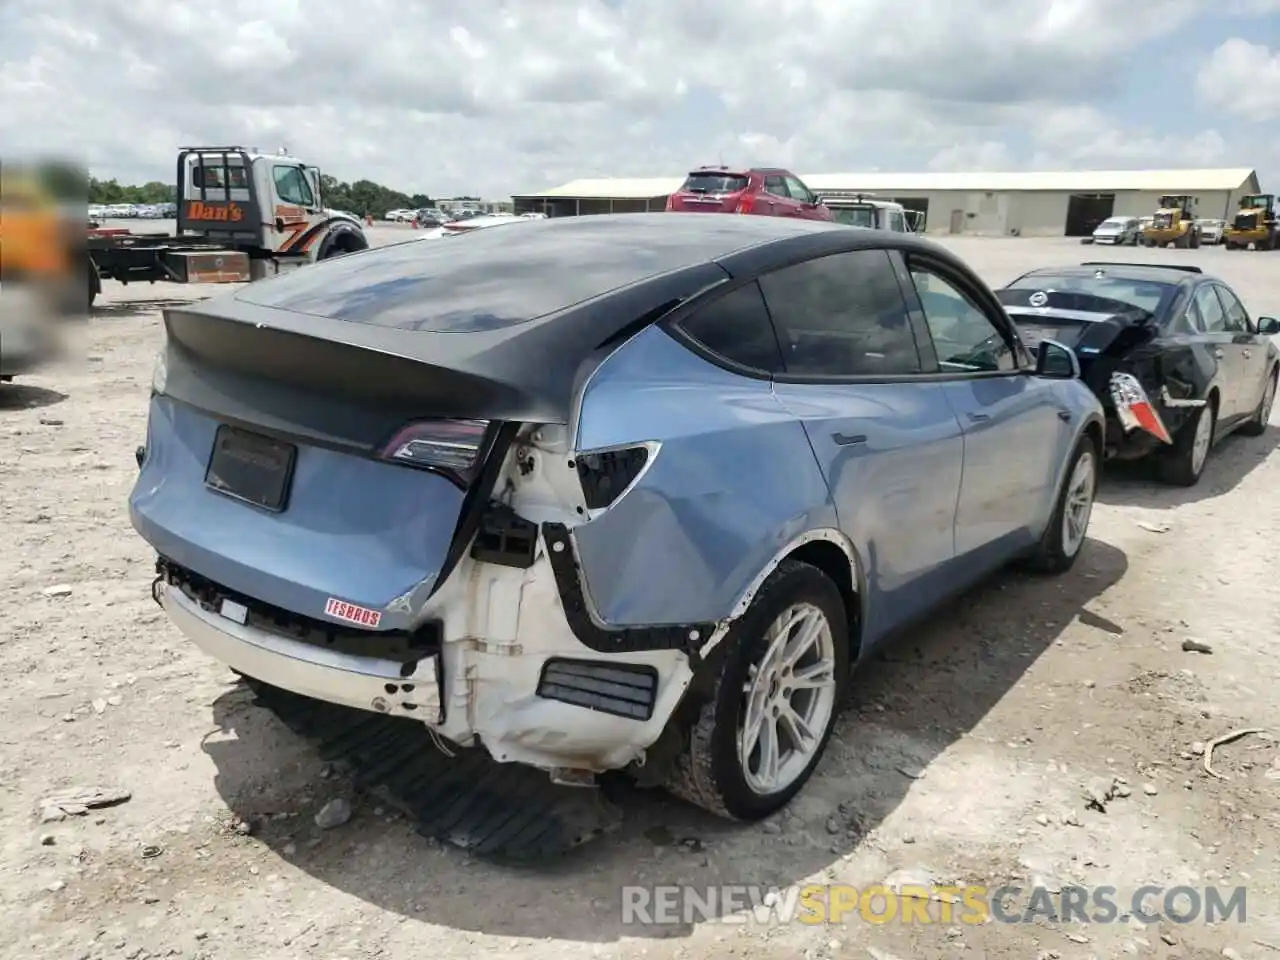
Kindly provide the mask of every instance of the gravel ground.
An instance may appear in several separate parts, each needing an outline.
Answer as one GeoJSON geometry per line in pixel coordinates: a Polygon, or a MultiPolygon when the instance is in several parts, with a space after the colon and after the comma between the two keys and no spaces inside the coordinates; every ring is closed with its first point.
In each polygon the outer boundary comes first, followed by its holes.
{"type": "MultiPolygon", "coordinates": [[[[1271,590],[1280,526],[1280,428],[1223,443],[1194,490],[1164,489],[1129,471],[1114,470],[1103,485],[1084,556],[1069,575],[1048,581],[1004,574],[946,610],[865,669],[818,775],[784,818],[758,827],[732,827],[655,794],[628,799],[623,830],[544,870],[498,868],[418,838],[403,821],[357,796],[232,682],[232,674],[177,635],[148,597],[153,557],[128,522],[125,506],[143,433],[151,363],[160,341],[160,307],[194,296],[188,287],[122,288],[110,282],[72,360],[0,388],[0,583],[0,663],[9,679],[0,693],[0,955],[47,958],[355,958],[471,957],[493,948],[529,958],[901,958],[1280,957],[1280,703],[1275,640],[1280,604],[1271,590]],[[878,883],[894,875],[965,883],[1067,885],[1246,885],[1246,923],[871,924],[859,919],[828,927],[700,923],[657,930],[622,925],[619,888],[626,884],[878,883]],[[41,799],[90,787],[129,792],[126,802],[41,823],[41,799]],[[312,818],[328,800],[350,797],[355,814],[347,824],[322,832],[312,818]],[[1264,728],[1215,751],[1216,780],[1200,767],[1203,743],[1237,728],[1264,728]],[[1096,777],[1123,782],[1104,812],[1089,808],[1080,787],[1096,777]],[[1188,637],[1208,645],[1210,654],[1183,650],[1188,637]]],[[[1233,282],[1255,313],[1280,309],[1280,255],[1218,251],[1115,251],[1116,259],[1194,258],[1233,282]]],[[[947,240],[995,285],[1028,268],[1093,252],[1069,241],[947,240]]],[[[406,236],[407,228],[376,227],[375,243],[406,236]]]]}

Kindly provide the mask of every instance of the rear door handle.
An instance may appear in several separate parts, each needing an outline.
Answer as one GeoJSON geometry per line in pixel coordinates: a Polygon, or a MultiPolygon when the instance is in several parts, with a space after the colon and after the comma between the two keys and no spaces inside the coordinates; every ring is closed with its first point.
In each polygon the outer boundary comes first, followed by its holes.
{"type": "Polygon", "coordinates": [[[840,432],[832,433],[832,438],[837,445],[850,445],[866,443],[867,439],[866,435],[847,435],[840,432]]]}
{"type": "Polygon", "coordinates": [[[1243,350],[1243,355],[1245,359],[1251,358],[1251,351],[1247,348],[1243,350]]]}
{"type": "Polygon", "coordinates": [[[1214,348],[1212,352],[1214,357],[1217,359],[1222,359],[1224,355],[1223,349],[1219,348],[1214,348]]]}
{"type": "Polygon", "coordinates": [[[1073,418],[1073,412],[1066,408],[1058,408],[1057,414],[1060,420],[1069,423],[1073,418]]]}
{"type": "Polygon", "coordinates": [[[990,416],[987,414],[973,412],[969,412],[967,415],[970,421],[975,423],[986,422],[990,420],[990,416]]]}

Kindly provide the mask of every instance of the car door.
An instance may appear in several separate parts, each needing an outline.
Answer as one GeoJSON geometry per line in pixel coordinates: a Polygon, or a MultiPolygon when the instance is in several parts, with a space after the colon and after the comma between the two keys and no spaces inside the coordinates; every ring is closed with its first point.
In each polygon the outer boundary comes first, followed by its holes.
{"type": "Polygon", "coordinates": [[[1236,414],[1246,417],[1252,415],[1262,398],[1268,361],[1267,338],[1259,334],[1256,325],[1237,296],[1224,284],[1214,284],[1215,289],[1224,309],[1227,331],[1231,334],[1233,347],[1240,351],[1240,378],[1237,388],[1239,406],[1236,414]]]}
{"type": "Polygon", "coordinates": [[[756,206],[763,206],[766,215],[773,215],[790,216],[793,205],[783,177],[773,174],[764,176],[763,189],[757,201],[756,206]]]}
{"type": "Polygon", "coordinates": [[[1217,368],[1215,372],[1219,389],[1218,420],[1228,424],[1240,415],[1244,399],[1241,393],[1241,385],[1247,379],[1242,346],[1235,342],[1235,336],[1229,329],[1229,322],[1223,302],[1212,283],[1204,283],[1197,286],[1193,294],[1193,299],[1203,325],[1205,345],[1211,360],[1217,368]]]}
{"type": "Polygon", "coordinates": [[[795,203],[795,216],[811,219],[823,219],[819,216],[817,198],[800,179],[792,175],[786,175],[785,179],[788,191],[795,203]]]}
{"type": "Polygon", "coordinates": [[[922,315],[930,340],[925,369],[935,370],[964,432],[964,467],[956,520],[956,556],[973,558],[975,567],[995,566],[1040,537],[1055,503],[1058,472],[1075,431],[1071,411],[1057,400],[1057,382],[1035,377],[1030,359],[1013,335],[1011,322],[993,298],[966,276],[941,260],[912,254],[907,261],[911,300],[922,315]]]}
{"type": "Polygon", "coordinates": [[[841,252],[764,273],[759,282],[779,339],[785,369],[775,377],[775,396],[803,425],[828,485],[842,529],[857,546],[866,564],[868,600],[864,636],[871,642],[948,593],[954,581],[954,521],[963,454],[960,425],[945,396],[946,385],[920,377],[921,361],[901,290],[890,256],[884,249],[841,252]]]}

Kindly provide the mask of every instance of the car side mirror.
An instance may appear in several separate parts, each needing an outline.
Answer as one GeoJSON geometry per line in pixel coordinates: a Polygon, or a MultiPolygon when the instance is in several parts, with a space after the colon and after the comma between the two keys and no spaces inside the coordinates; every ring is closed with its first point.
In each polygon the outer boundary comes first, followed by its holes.
{"type": "Polygon", "coordinates": [[[1037,376],[1056,379],[1076,379],[1081,377],[1081,370],[1078,358],[1074,351],[1058,341],[1052,340],[1043,340],[1038,344],[1035,371],[1037,376]]]}
{"type": "Polygon", "coordinates": [[[1257,322],[1260,335],[1273,335],[1280,334],[1280,319],[1269,317],[1259,317],[1257,322]]]}

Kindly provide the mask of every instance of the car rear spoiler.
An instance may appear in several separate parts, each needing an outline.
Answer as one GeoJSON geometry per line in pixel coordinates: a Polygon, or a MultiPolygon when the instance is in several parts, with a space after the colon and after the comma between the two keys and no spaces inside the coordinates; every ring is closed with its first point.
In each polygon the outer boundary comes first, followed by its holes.
{"type": "Polygon", "coordinates": [[[1164,269],[1172,269],[1190,273],[1200,274],[1204,272],[1200,266],[1176,263],[1144,263],[1100,261],[1085,261],[1080,264],[1081,266],[1094,267],[1154,267],[1164,269]]]}

